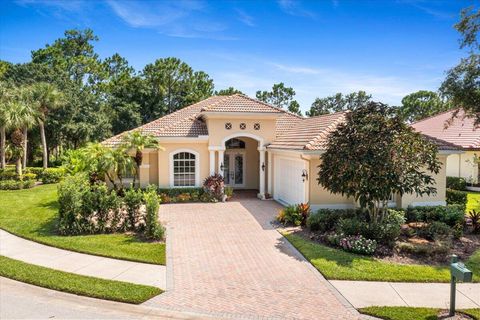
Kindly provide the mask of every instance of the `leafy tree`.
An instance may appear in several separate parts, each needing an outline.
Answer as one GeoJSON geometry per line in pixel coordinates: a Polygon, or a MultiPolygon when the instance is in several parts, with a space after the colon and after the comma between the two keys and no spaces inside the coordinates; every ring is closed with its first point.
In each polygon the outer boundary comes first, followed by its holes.
{"type": "Polygon", "coordinates": [[[288,108],[289,111],[295,114],[301,115],[301,112],[299,103],[295,100],[293,100],[290,104],[288,108]]]}
{"type": "Polygon", "coordinates": [[[158,59],[152,64],[148,64],[142,71],[144,98],[142,102],[141,111],[143,117],[142,122],[148,122],[162,116],[209,97],[213,94],[213,80],[205,73],[201,71],[194,72],[192,68],[187,64],[176,58],[166,58],[164,59],[158,59]]]}
{"type": "Polygon", "coordinates": [[[480,9],[475,9],[470,7],[461,11],[461,20],[454,26],[461,34],[460,48],[467,48],[469,51],[469,56],[462,58],[459,64],[448,71],[446,78],[440,87],[440,91],[454,106],[463,108],[468,116],[474,118],[476,125],[480,125],[480,45],[478,41],[478,36],[480,29],[480,9]]]}
{"type": "Polygon", "coordinates": [[[95,83],[98,77],[98,73],[102,71],[98,55],[94,50],[93,42],[98,40],[91,29],[79,30],[74,29],[65,31],[64,38],[59,38],[51,45],[47,45],[43,48],[32,51],[32,62],[36,64],[44,64],[56,71],[67,73],[71,80],[80,85],[85,81],[90,84],[95,83]]]}
{"type": "Polygon", "coordinates": [[[214,95],[221,96],[227,96],[235,94],[243,94],[243,92],[239,90],[234,88],[235,87],[229,87],[226,89],[222,89],[218,91],[215,91],[214,95]]]}
{"type": "Polygon", "coordinates": [[[397,109],[402,117],[409,122],[413,122],[432,116],[449,109],[450,105],[442,100],[437,93],[430,91],[423,90],[416,92],[412,93],[406,96],[402,100],[402,105],[397,109]]]}
{"type": "Polygon", "coordinates": [[[141,111],[142,93],[146,90],[143,86],[142,79],[135,74],[135,70],[129,65],[127,60],[118,54],[113,55],[102,62],[107,75],[102,85],[102,91],[106,98],[110,116],[113,134],[117,134],[137,127],[142,123],[141,111]]]}
{"type": "Polygon", "coordinates": [[[138,131],[134,131],[126,134],[123,138],[122,148],[126,149],[128,151],[135,151],[135,155],[134,159],[136,164],[136,172],[134,176],[133,185],[135,185],[135,178],[138,174],[138,169],[141,165],[143,161],[143,153],[142,153],[145,148],[149,148],[162,149],[159,145],[158,140],[154,136],[150,135],[145,135],[138,131]]]}
{"type": "Polygon", "coordinates": [[[439,172],[441,165],[438,159],[436,146],[426,141],[421,134],[416,132],[397,115],[393,109],[382,103],[371,102],[365,106],[361,106],[346,114],[345,122],[340,124],[329,136],[326,151],[322,156],[322,162],[319,167],[318,182],[332,193],[353,197],[369,213],[371,222],[378,222],[382,220],[387,207],[388,200],[392,194],[404,195],[414,193],[419,196],[436,192],[434,180],[430,174],[439,172]]]}
{"type": "Polygon", "coordinates": [[[261,101],[268,103],[280,108],[288,108],[293,101],[293,99],[296,93],[292,87],[285,87],[284,82],[272,85],[272,91],[256,91],[256,98],[261,101]]]}
{"type": "Polygon", "coordinates": [[[311,117],[326,114],[350,110],[354,110],[362,106],[366,105],[372,101],[372,96],[367,94],[365,91],[358,91],[345,95],[338,93],[332,96],[329,96],[325,98],[316,98],[312,104],[310,110],[306,112],[306,115],[311,117]]]}
{"type": "Polygon", "coordinates": [[[33,99],[36,105],[36,116],[38,123],[40,131],[41,140],[43,155],[42,159],[43,161],[43,168],[47,169],[48,165],[48,152],[47,143],[45,135],[45,122],[48,114],[53,111],[57,109],[62,105],[63,101],[63,97],[61,93],[57,90],[55,86],[47,83],[38,82],[32,86],[33,99]]]}

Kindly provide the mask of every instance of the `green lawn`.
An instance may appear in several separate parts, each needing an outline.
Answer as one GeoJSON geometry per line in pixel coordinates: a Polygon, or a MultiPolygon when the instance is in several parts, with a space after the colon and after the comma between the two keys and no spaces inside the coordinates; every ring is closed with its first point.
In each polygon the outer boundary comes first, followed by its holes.
{"type": "Polygon", "coordinates": [[[86,276],[74,274],[30,264],[2,256],[0,256],[0,276],[51,289],[75,294],[85,296],[109,300],[138,304],[150,299],[158,294],[163,293],[161,289],[155,287],[128,283],[119,281],[109,280],[86,276]]]}
{"type": "Polygon", "coordinates": [[[22,237],[45,244],[74,251],[120,259],[165,265],[165,244],[142,242],[132,235],[118,234],[87,235],[77,236],[61,236],[56,233],[56,227],[58,205],[57,198],[57,185],[43,185],[32,189],[9,191],[0,191],[0,228],[22,237]]]}
{"type": "Polygon", "coordinates": [[[468,192],[467,199],[468,199],[467,202],[466,211],[467,213],[471,210],[475,209],[477,212],[480,211],[480,192],[468,192]]]}
{"type": "MultiPolygon", "coordinates": [[[[359,312],[384,319],[391,320],[434,320],[438,319],[437,315],[441,309],[429,308],[399,307],[368,307],[366,308],[359,309],[359,312]]],[[[464,310],[457,310],[469,315],[476,319],[480,319],[480,309],[468,309],[464,310]]]]}
{"type": "MultiPolygon", "coordinates": [[[[307,240],[299,235],[289,234],[283,234],[327,279],[344,280],[385,281],[400,282],[450,282],[450,274],[448,268],[444,267],[435,267],[423,265],[406,265],[383,262],[371,257],[363,256],[350,253],[338,249],[332,248],[307,240]]],[[[480,250],[468,261],[467,265],[474,272],[474,281],[478,283],[480,271],[480,250]]]]}

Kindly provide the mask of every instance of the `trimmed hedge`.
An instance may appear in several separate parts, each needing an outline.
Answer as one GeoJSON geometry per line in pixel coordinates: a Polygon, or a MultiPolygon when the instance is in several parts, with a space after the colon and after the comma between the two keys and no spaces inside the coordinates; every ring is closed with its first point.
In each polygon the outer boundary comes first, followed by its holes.
{"type": "Polygon", "coordinates": [[[20,178],[16,173],[15,168],[0,169],[0,181],[11,180],[31,180],[42,181],[43,184],[57,183],[64,177],[65,173],[62,168],[50,168],[44,169],[40,167],[28,167],[24,169],[24,173],[20,178]]]}
{"type": "Polygon", "coordinates": [[[460,205],[449,205],[447,206],[428,206],[408,207],[406,211],[406,216],[407,222],[425,222],[430,223],[436,221],[442,222],[452,227],[454,227],[459,224],[462,224],[464,220],[464,208],[460,205]]]}
{"type": "Polygon", "coordinates": [[[459,177],[455,177],[447,176],[446,181],[446,186],[448,189],[459,190],[461,191],[466,190],[466,180],[463,178],[459,177]]]}
{"type": "Polygon", "coordinates": [[[467,203],[468,199],[467,200],[468,193],[464,191],[455,190],[451,189],[447,189],[446,192],[446,201],[448,205],[459,205],[463,207],[463,210],[467,209],[466,208],[467,203]]]}
{"type": "Polygon", "coordinates": [[[16,190],[32,188],[35,184],[35,180],[29,179],[25,179],[27,180],[0,180],[0,190],[16,190]]]}

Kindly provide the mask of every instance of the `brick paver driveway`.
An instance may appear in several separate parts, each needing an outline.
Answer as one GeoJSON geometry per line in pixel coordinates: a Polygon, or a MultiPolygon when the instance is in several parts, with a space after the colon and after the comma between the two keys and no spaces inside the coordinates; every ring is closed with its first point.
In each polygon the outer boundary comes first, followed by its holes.
{"type": "Polygon", "coordinates": [[[246,198],[226,203],[209,204],[203,203],[162,205],[160,211],[160,219],[167,223],[167,292],[147,302],[151,306],[187,311],[228,318],[333,319],[355,319],[359,317],[338,294],[334,293],[329,283],[307,262],[298,253],[269,223],[281,207],[274,202],[246,198]]]}

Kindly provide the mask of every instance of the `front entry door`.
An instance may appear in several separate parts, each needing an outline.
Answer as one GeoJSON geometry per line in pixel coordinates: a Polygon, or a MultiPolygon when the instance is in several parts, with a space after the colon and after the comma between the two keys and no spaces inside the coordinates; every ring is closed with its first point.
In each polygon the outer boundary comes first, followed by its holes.
{"type": "Polygon", "coordinates": [[[226,152],[224,155],[224,175],[225,185],[232,187],[245,187],[245,154],[238,152],[226,152]]]}

